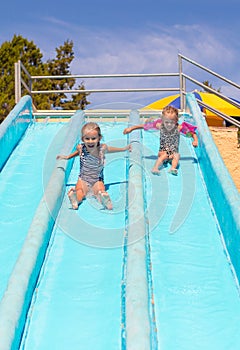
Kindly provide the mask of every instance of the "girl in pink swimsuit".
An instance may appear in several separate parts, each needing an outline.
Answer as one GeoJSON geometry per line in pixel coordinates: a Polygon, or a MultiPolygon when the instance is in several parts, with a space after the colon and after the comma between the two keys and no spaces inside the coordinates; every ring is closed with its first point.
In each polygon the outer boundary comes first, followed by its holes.
{"type": "Polygon", "coordinates": [[[152,170],[152,174],[161,174],[159,169],[164,162],[169,160],[171,163],[171,167],[169,171],[171,174],[176,175],[178,174],[177,168],[180,157],[179,150],[179,145],[180,133],[181,133],[188,137],[192,137],[193,139],[192,145],[197,148],[198,144],[198,139],[196,133],[196,127],[186,122],[179,125],[178,122],[178,111],[175,107],[168,105],[163,109],[162,113],[162,117],[154,120],[151,118],[147,120],[145,124],[135,125],[124,129],[123,134],[127,134],[133,131],[138,129],[151,130],[160,130],[160,145],[158,154],[158,158],[152,170]]]}

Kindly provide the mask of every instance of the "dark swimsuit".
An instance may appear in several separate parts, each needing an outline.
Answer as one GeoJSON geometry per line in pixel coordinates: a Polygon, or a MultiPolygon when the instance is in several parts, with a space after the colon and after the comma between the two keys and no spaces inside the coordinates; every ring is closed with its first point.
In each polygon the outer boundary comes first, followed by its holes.
{"type": "Polygon", "coordinates": [[[99,157],[96,157],[92,155],[88,152],[86,147],[85,144],[81,144],[80,159],[80,171],[79,178],[80,178],[86,182],[89,186],[93,186],[97,181],[102,181],[102,183],[104,179],[103,175],[104,161],[104,157],[102,149],[102,145],[98,146],[100,147],[99,153],[99,157]]]}
{"type": "Polygon", "coordinates": [[[172,130],[168,131],[164,126],[165,125],[161,125],[160,132],[160,146],[159,151],[163,151],[167,152],[167,155],[170,156],[174,154],[179,152],[179,143],[180,135],[177,124],[172,130]]]}

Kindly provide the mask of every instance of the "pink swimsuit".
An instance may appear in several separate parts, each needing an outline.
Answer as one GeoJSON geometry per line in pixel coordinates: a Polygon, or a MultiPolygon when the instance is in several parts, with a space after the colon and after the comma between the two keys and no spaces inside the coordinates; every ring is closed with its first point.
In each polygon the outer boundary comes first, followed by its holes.
{"type": "Polygon", "coordinates": [[[145,122],[144,127],[143,125],[144,130],[159,129],[157,128],[157,124],[158,124],[162,123],[162,119],[153,119],[155,120],[150,120],[145,122]]]}
{"type": "MultiPolygon", "coordinates": [[[[195,132],[197,128],[197,127],[185,121],[180,124],[179,131],[184,135],[187,137],[192,137],[195,132]]],[[[157,126],[157,124],[161,124],[162,123],[162,119],[158,118],[160,119],[148,120],[146,121],[143,127],[145,131],[146,130],[155,130],[159,129],[157,126]]]]}

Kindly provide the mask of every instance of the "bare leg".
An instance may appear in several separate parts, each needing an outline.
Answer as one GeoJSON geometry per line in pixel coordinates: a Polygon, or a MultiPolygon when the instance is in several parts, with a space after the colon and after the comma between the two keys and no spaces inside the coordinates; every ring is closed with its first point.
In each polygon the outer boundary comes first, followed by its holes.
{"type": "Polygon", "coordinates": [[[180,154],[178,153],[174,153],[172,160],[172,164],[170,169],[169,172],[174,175],[177,175],[178,174],[178,170],[177,169],[180,157],[180,154]]]}
{"type": "Polygon", "coordinates": [[[163,152],[159,152],[158,154],[158,158],[155,163],[153,168],[152,168],[151,172],[156,175],[159,175],[160,173],[159,167],[163,164],[164,161],[168,159],[168,156],[166,152],[165,151],[163,152]]]}
{"type": "Polygon", "coordinates": [[[109,210],[112,210],[113,208],[111,200],[109,194],[105,191],[106,192],[101,192],[100,190],[99,195],[99,197],[101,202],[104,207],[105,208],[109,210]]]}
{"type": "Polygon", "coordinates": [[[78,203],[76,194],[76,190],[73,188],[71,188],[68,192],[68,197],[70,202],[72,206],[72,209],[77,210],[78,208],[78,203]]]}
{"type": "Polygon", "coordinates": [[[69,190],[68,195],[70,201],[73,209],[76,210],[78,209],[79,205],[85,197],[87,192],[88,192],[88,187],[86,183],[80,179],[79,178],[75,188],[74,190],[73,188],[69,190]]]}
{"type": "Polygon", "coordinates": [[[99,182],[95,183],[92,189],[94,194],[99,201],[106,209],[111,210],[113,209],[112,203],[109,195],[107,191],[106,193],[105,187],[102,181],[97,181],[99,182]]]}

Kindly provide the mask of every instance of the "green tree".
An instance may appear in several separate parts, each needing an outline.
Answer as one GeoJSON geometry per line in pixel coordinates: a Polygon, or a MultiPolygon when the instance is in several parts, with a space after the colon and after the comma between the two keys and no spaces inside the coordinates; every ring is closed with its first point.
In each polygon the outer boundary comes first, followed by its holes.
{"type": "MultiPolygon", "coordinates": [[[[87,105],[91,104],[89,103],[91,102],[87,101],[87,95],[88,97],[89,93],[82,93],[78,92],[80,93],[72,94],[72,100],[66,100],[61,104],[62,108],[67,110],[78,109],[85,109],[87,105]]],[[[84,90],[85,88],[84,83],[82,82],[77,86],[77,90],[84,90]]]]}
{"type": "MultiPolygon", "coordinates": [[[[73,45],[73,41],[67,40],[58,48],[56,48],[56,58],[51,60],[47,61],[46,67],[48,71],[48,75],[55,76],[60,76],[71,75],[70,68],[70,64],[74,58],[73,45]]],[[[89,104],[86,96],[90,94],[79,93],[71,95],[67,94],[63,93],[57,94],[51,94],[49,98],[52,108],[59,107],[63,109],[84,109],[87,104],[89,104]]],[[[70,90],[74,88],[76,81],[74,78],[63,78],[61,79],[53,79],[51,82],[51,86],[52,90],[70,90]]],[[[76,88],[80,90],[85,90],[83,82],[76,88]]]]}
{"type": "Polygon", "coordinates": [[[0,50],[0,65],[1,69],[0,80],[0,117],[1,121],[3,120],[14,106],[15,104],[15,98],[14,63],[20,59],[24,65],[29,71],[32,75],[38,74],[38,72],[42,72],[43,67],[42,62],[42,55],[40,51],[32,41],[30,42],[22,37],[14,35],[14,36],[11,42],[5,42],[1,45],[0,50]]]}
{"type": "MultiPolygon", "coordinates": [[[[214,88],[213,87],[211,83],[207,80],[202,82],[204,83],[203,84],[208,87],[209,87],[214,90],[215,90],[220,93],[221,93],[221,88],[216,89],[214,88]]],[[[208,92],[210,92],[206,89],[203,90],[208,92]]]]}
{"type": "MultiPolygon", "coordinates": [[[[73,42],[68,40],[56,50],[56,57],[44,63],[42,60],[43,55],[40,50],[34,43],[19,35],[14,35],[12,41],[3,43],[0,48],[0,64],[1,68],[0,79],[0,122],[5,118],[15,105],[15,84],[14,75],[15,77],[14,66],[15,62],[20,60],[31,76],[46,76],[51,75],[53,76],[70,75],[70,65],[74,57],[73,46],[73,42]]],[[[73,94],[65,94],[60,92],[57,94],[33,94],[33,102],[37,109],[53,109],[58,107],[64,109],[84,109],[89,102],[87,100],[87,95],[83,93],[73,94]]],[[[75,84],[75,79],[71,78],[65,78],[63,79],[36,79],[32,85],[33,90],[41,91],[42,90],[57,90],[61,91],[62,89],[71,90],[75,84]]],[[[28,78],[23,71],[23,80],[28,83],[28,78]]],[[[82,82],[78,89],[85,90],[84,85],[82,82]]],[[[22,95],[29,93],[23,90],[22,95]]]]}

